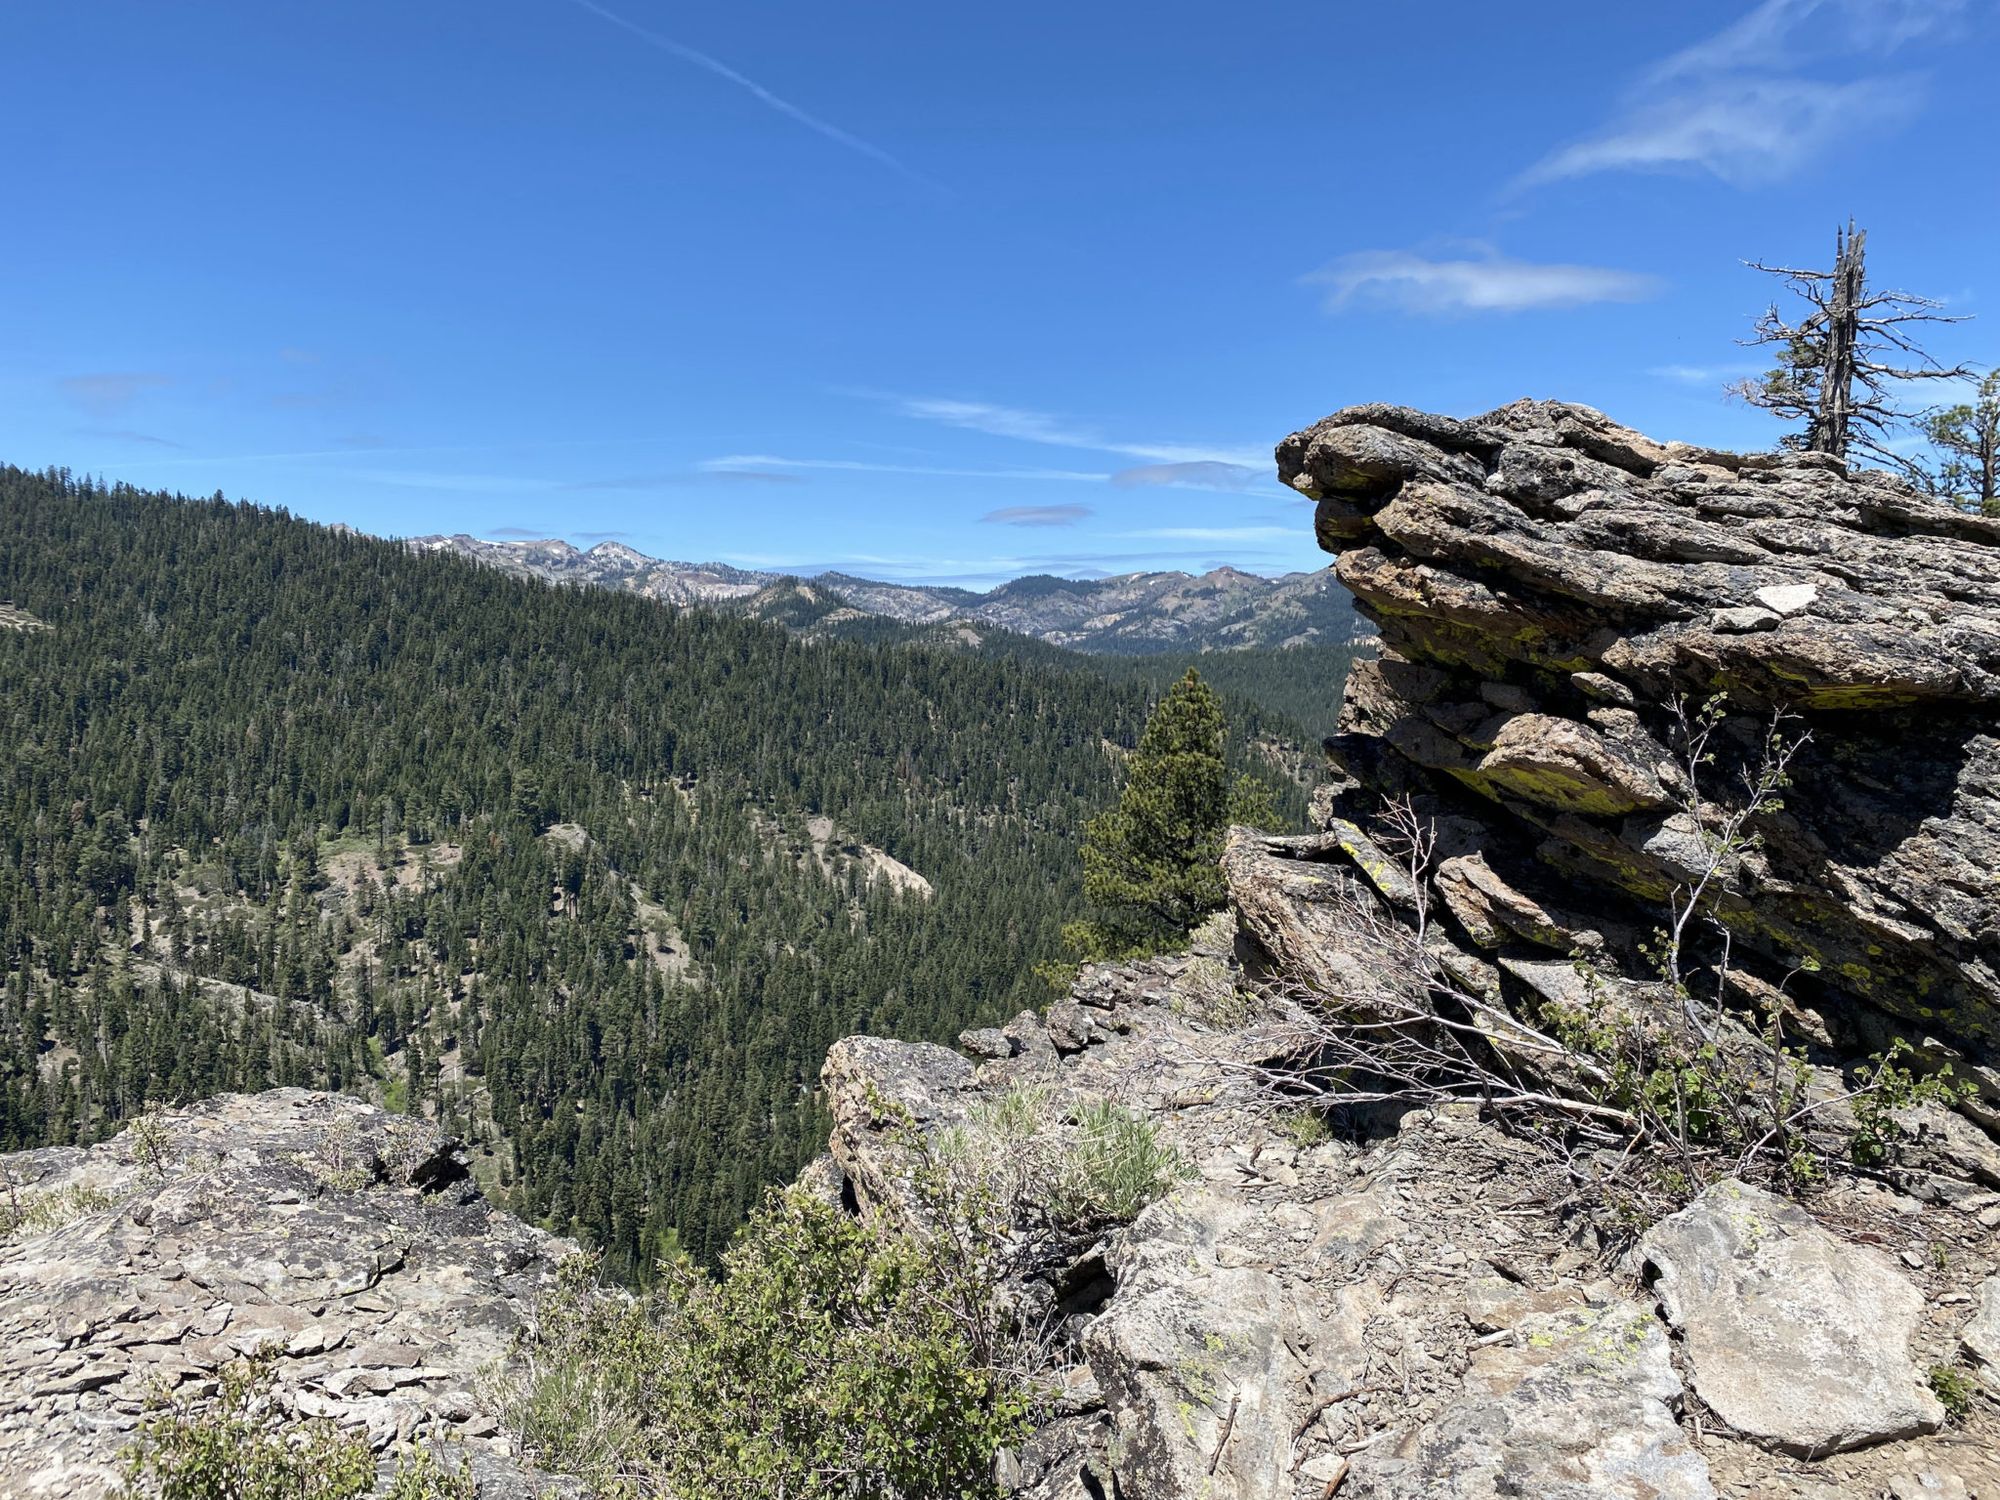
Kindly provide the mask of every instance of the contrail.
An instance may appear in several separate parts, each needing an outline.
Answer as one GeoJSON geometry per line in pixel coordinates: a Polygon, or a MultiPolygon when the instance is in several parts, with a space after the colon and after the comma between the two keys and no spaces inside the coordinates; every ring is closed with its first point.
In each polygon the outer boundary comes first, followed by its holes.
{"type": "Polygon", "coordinates": [[[783,98],[714,57],[632,21],[590,0],[570,0],[570,3],[635,36],[654,47],[740,87],[764,105],[833,142],[870,159],[930,191],[949,196],[951,190],[911,168],[892,154],[814,115],[783,98]]]}

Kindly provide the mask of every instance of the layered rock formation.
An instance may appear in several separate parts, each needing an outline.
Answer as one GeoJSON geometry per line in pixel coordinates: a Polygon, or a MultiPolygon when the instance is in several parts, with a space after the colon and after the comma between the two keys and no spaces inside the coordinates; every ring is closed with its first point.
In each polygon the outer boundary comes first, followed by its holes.
{"type": "MultiPolygon", "coordinates": [[[[1387,794],[1415,793],[1447,834],[1446,856],[1479,855],[1512,909],[1583,907],[1586,924],[1651,930],[1668,888],[1690,878],[1697,853],[1669,703],[1726,694],[1729,713],[1706,798],[1727,806],[1770,714],[1787,712],[1792,737],[1808,733],[1783,810],[1759,824],[1764,848],[1733,875],[1722,914],[1768,980],[1811,960],[1819,969],[1797,986],[1858,1043],[1881,1034],[1880,1012],[1999,1097],[2000,989],[2000,521],[1961,514],[1875,473],[1848,474],[1820,455],[1744,456],[1651,441],[1586,408],[1525,401],[1469,423],[1386,407],[1355,407],[1285,440],[1277,452],[1281,478],[1318,503],[1317,530],[1341,577],[1382,631],[1383,656],[1350,684],[1333,759],[1346,776],[1333,810],[1365,824],[1387,794]]],[[[1460,924],[1474,947],[1570,947],[1572,934],[1514,921],[1500,933],[1476,916],[1460,924]]],[[[1440,885],[1455,916],[1482,901],[1456,899],[1440,885]]]]}
{"type": "Polygon", "coordinates": [[[0,1493],[10,1497],[95,1497],[117,1490],[120,1459],[154,1398],[213,1394],[219,1371],[244,1355],[271,1355],[276,1414],[327,1418],[366,1436],[377,1450],[419,1441],[473,1465],[487,1500],[542,1494],[546,1483],[525,1475],[480,1392],[480,1371],[501,1361],[569,1245],[490,1207],[469,1181],[463,1156],[432,1127],[345,1097],[279,1089],[257,1096],[226,1096],[157,1118],[96,1148],[53,1148],[0,1157],[9,1234],[0,1239],[0,1493]]]}

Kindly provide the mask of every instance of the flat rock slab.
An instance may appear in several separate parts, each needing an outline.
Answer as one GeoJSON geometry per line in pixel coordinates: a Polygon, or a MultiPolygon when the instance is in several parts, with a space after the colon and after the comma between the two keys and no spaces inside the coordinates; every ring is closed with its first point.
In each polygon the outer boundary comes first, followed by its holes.
{"type": "Polygon", "coordinates": [[[1961,1334],[1961,1345],[1964,1353],[1973,1363],[1977,1376],[1989,1392],[2000,1395],[2000,1277],[1991,1277],[1979,1287],[1977,1309],[1961,1334]]]}
{"type": "Polygon", "coordinates": [[[1648,1309],[1630,1301],[1533,1313],[1516,1324],[1512,1344],[1480,1350],[1467,1376],[1464,1396],[1418,1433],[1401,1455],[1365,1455],[1356,1461],[1352,1494],[1359,1500],[1489,1500],[1530,1496],[1540,1500],[1715,1500],[1707,1463],[1690,1445],[1673,1415],[1683,1395],[1664,1331],[1648,1309]]]}
{"type": "Polygon", "coordinates": [[[1695,1394],[1741,1435],[1795,1454],[1816,1456],[1935,1431],[1946,1415],[1911,1357],[1910,1342],[1924,1313],[1924,1298],[1885,1256],[1833,1237],[1793,1203],[1739,1182],[1724,1181],[1646,1233],[1636,1254],[1652,1273],[1662,1313],[1684,1340],[1695,1394]]]}

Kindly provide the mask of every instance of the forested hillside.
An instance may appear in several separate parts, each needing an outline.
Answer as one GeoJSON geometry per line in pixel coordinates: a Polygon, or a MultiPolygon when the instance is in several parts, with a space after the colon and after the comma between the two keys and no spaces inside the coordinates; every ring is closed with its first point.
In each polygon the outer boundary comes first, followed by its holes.
{"type": "Polygon", "coordinates": [[[1255,705],[1301,729],[1314,743],[1335,732],[1344,684],[1354,662],[1372,657],[1376,648],[1372,641],[1331,645],[1263,646],[1237,650],[1139,655],[1101,655],[1084,658],[1091,669],[1117,682],[1145,684],[1151,693],[1160,693],[1192,667],[1223,695],[1255,705]]]}
{"type": "MultiPolygon", "coordinates": [[[[0,955],[0,1149],[97,1137],[150,1102],[281,1083],[329,1085],[436,1112],[488,1147],[487,1170],[520,1212],[596,1241],[629,1274],[674,1238],[699,1256],[713,1253],[766,1182],[789,1175],[826,1137],[812,1089],[826,1045],[855,1030],[937,1037],[1046,999],[1032,974],[1079,900],[1074,843],[1081,820],[1107,805],[1151,694],[1051,663],[918,647],[806,641],[771,625],[604,592],[549,587],[221,500],[194,501],[0,469],[0,594],[49,628],[0,631],[0,955]]],[[[1239,708],[1232,744],[1297,735],[1239,708]]],[[[1296,814],[1301,791],[1259,753],[1247,759],[1296,814]]]]}

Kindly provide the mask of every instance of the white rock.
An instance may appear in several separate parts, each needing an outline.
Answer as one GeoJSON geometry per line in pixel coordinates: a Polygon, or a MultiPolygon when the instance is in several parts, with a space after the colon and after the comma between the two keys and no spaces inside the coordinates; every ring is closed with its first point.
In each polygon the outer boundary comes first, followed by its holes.
{"type": "Polygon", "coordinates": [[[2000,1395],[2000,1277],[1992,1277],[1979,1286],[1977,1310],[1960,1335],[1963,1352],[1974,1362],[1976,1371],[1983,1385],[1996,1395],[2000,1395]]]}
{"type": "Polygon", "coordinates": [[[1738,1182],[1724,1181],[1644,1235],[1637,1257],[1658,1274],[1654,1289],[1668,1322],[1683,1336],[1696,1394],[1739,1433],[1793,1453],[1815,1456],[1935,1431],[1946,1415],[1910,1355],[1910,1341],[1924,1314],[1924,1299],[1884,1255],[1835,1238],[1789,1201],[1738,1182]]]}
{"type": "Polygon", "coordinates": [[[1623,1301],[1597,1307],[1569,1307],[1523,1317],[1512,1345],[1484,1347],[1475,1353],[1462,1395],[1420,1432],[1402,1454],[1360,1454],[1354,1463],[1362,1493],[1374,1500],[1501,1500],[1505,1497],[1560,1497],[1577,1500],[1715,1500],[1706,1460],[1688,1443],[1673,1414],[1682,1396],[1664,1331],[1646,1307],[1623,1301]]]}
{"type": "Polygon", "coordinates": [[[1755,597],[1763,604],[1780,615],[1787,616],[1803,611],[1818,598],[1818,588],[1817,584],[1772,585],[1756,590],[1755,597]]]}

